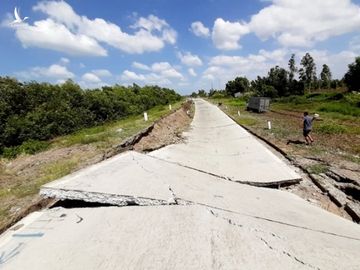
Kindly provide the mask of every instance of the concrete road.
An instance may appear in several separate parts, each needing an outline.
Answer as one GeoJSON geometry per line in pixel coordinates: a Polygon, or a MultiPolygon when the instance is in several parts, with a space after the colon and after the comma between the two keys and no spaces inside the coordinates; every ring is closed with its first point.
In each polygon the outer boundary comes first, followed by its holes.
{"type": "Polygon", "coordinates": [[[229,181],[251,179],[251,184],[291,181],[299,176],[242,129],[238,129],[221,111],[199,99],[196,103],[196,115],[191,129],[187,134],[187,141],[179,145],[170,146],[149,155],[127,152],[46,185],[40,190],[43,196],[87,202],[98,202],[114,205],[101,207],[84,203],[81,208],[75,203],[69,208],[58,207],[34,213],[19,222],[0,237],[0,269],[196,269],[360,269],[360,226],[323,210],[288,192],[229,181]],[[253,169],[258,162],[260,170],[241,172],[245,163],[240,158],[251,160],[253,169]],[[236,166],[233,157],[243,164],[230,169],[231,174],[226,174],[229,163],[236,166]],[[216,155],[209,155],[213,149],[224,154],[217,160],[216,155]],[[275,165],[282,172],[281,177],[271,171],[275,165]],[[189,153],[181,157],[179,148],[185,151],[187,145],[189,153]],[[222,121],[224,130],[228,128],[229,132],[221,131],[222,121]],[[225,160],[228,164],[223,167],[220,163],[225,160]],[[214,147],[206,146],[206,140],[214,147]],[[216,175],[227,176],[227,180],[216,175]],[[241,139],[235,139],[242,134],[241,139]]]}
{"type": "Polygon", "coordinates": [[[153,152],[149,155],[162,159],[224,177],[231,180],[243,183],[249,183],[260,186],[273,185],[286,183],[296,182],[302,178],[291,169],[260,142],[221,111],[218,107],[200,99],[195,99],[196,108],[194,118],[191,124],[190,131],[185,134],[186,142],[181,144],[174,144],[153,152]]]}

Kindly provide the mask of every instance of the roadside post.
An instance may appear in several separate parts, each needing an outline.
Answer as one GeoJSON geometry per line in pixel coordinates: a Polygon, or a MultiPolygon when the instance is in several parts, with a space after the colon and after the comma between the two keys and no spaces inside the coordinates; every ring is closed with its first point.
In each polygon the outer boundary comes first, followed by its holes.
{"type": "Polygon", "coordinates": [[[268,120],[267,122],[268,130],[271,130],[271,121],[268,120]]]}
{"type": "Polygon", "coordinates": [[[148,121],[148,116],[147,112],[144,112],[144,121],[148,121]]]}

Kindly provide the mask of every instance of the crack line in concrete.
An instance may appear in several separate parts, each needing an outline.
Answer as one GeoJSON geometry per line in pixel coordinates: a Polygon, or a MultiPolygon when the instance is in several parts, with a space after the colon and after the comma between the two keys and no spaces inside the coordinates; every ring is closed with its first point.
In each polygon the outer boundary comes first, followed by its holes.
{"type": "Polygon", "coordinates": [[[215,177],[225,180],[233,182],[247,185],[251,186],[269,188],[277,188],[282,185],[289,185],[299,183],[301,180],[301,178],[297,179],[288,180],[284,180],[273,182],[256,182],[248,181],[234,180],[230,177],[219,175],[209,172],[196,168],[182,164],[177,162],[171,161],[157,157],[149,155],[148,154],[149,157],[165,162],[172,164],[189,169],[215,177]]]}
{"type": "MultiPolygon", "coordinates": [[[[160,206],[169,205],[168,201],[157,199],[133,196],[94,192],[86,192],[79,190],[53,189],[54,188],[44,188],[39,192],[42,196],[50,198],[56,198],[60,200],[81,200],[87,202],[94,203],[103,203],[110,204],[116,206],[132,206],[136,205],[141,206],[160,206]]],[[[172,190],[170,186],[169,189],[175,197],[177,205],[200,205],[209,208],[245,216],[252,218],[263,220],[270,222],[301,229],[325,234],[348,239],[353,240],[360,241],[360,238],[351,237],[321,230],[313,229],[303,226],[288,223],[259,216],[252,215],[209,205],[204,203],[200,203],[182,199],[180,197],[176,197],[172,190]]]]}
{"type": "Polygon", "coordinates": [[[200,205],[205,206],[205,207],[214,209],[222,211],[236,214],[246,216],[251,218],[258,219],[282,225],[296,228],[315,232],[334,236],[352,240],[359,241],[360,241],[360,238],[357,238],[330,232],[325,231],[321,230],[313,229],[303,226],[293,224],[281,221],[271,219],[263,217],[238,212],[231,210],[221,208],[202,203],[195,203],[193,204],[200,205]]]}
{"type": "MultiPolygon", "coordinates": [[[[302,264],[303,265],[305,265],[313,269],[316,269],[320,270],[320,268],[314,266],[301,260],[295,256],[284,250],[280,250],[270,245],[265,239],[260,236],[258,236],[255,234],[254,236],[260,240],[270,249],[276,252],[279,252],[302,264]]],[[[214,216],[218,218],[220,218],[226,221],[231,225],[236,226],[241,228],[245,228],[244,226],[233,221],[232,219],[221,216],[210,209],[207,210],[214,216]]],[[[262,232],[262,233],[266,233],[269,234],[274,237],[276,237],[282,239],[273,233],[266,232],[262,232]]],[[[256,232],[261,232],[260,230],[255,229],[256,232]]]]}
{"type": "Polygon", "coordinates": [[[168,188],[170,192],[172,197],[168,200],[168,203],[171,204],[178,204],[178,201],[176,196],[170,185],[169,186],[168,188]]]}

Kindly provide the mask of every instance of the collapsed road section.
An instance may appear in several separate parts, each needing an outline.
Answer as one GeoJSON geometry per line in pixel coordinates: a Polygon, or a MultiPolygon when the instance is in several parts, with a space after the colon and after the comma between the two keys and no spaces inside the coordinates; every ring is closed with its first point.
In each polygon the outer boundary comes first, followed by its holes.
{"type": "Polygon", "coordinates": [[[191,130],[186,134],[186,141],[177,145],[183,148],[177,149],[172,145],[148,154],[143,154],[132,151],[121,154],[41,187],[41,194],[46,197],[54,197],[61,200],[84,201],[81,208],[78,204],[65,208],[59,204],[53,208],[34,213],[19,222],[0,237],[0,265],[1,269],[115,269],[289,269],[359,269],[358,254],[360,250],[360,226],[317,207],[291,193],[285,191],[254,186],[258,183],[281,183],[285,181],[299,181],[299,176],[280,160],[275,158],[258,145],[253,146],[249,136],[245,132],[241,138],[236,138],[240,131],[221,132],[231,125],[218,112],[202,101],[197,99],[195,117],[191,130]],[[246,185],[235,181],[243,182],[250,181],[246,185]],[[156,153],[167,153],[161,157],[156,153]],[[246,170],[246,163],[252,168],[246,170]],[[211,146],[206,147],[206,139],[211,146]],[[184,149],[188,143],[192,147],[184,149]],[[181,156],[180,150],[186,152],[181,156]],[[172,148],[176,154],[172,155],[172,148]]]}

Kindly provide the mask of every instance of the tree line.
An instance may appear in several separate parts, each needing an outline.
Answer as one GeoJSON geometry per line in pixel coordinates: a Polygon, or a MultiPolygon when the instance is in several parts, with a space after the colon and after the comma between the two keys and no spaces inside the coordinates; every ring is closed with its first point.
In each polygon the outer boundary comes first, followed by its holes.
{"type": "Polygon", "coordinates": [[[292,54],[288,62],[288,69],[278,66],[272,67],[268,72],[267,76],[263,77],[259,76],[254,80],[250,81],[245,77],[237,77],[233,80],[228,81],[224,90],[217,90],[211,89],[209,93],[204,90],[199,90],[197,93],[193,92],[191,96],[208,96],[212,97],[233,96],[237,93],[241,93],[250,92],[254,95],[274,98],[293,95],[302,95],[308,92],[320,89],[334,89],[345,86],[351,91],[360,91],[360,57],[356,58],[354,63],[349,64],[347,72],[341,80],[333,79],[331,71],[328,65],[323,64],[319,77],[317,77],[317,70],[315,62],[312,56],[308,52],[302,57],[299,69],[296,65],[295,58],[295,54],[292,54]]]}
{"type": "Polygon", "coordinates": [[[61,85],[54,85],[47,83],[30,82],[22,83],[13,78],[5,77],[0,77],[0,155],[6,147],[18,146],[29,140],[47,140],[60,135],[68,134],[82,128],[94,126],[105,122],[122,118],[130,115],[142,113],[152,107],[172,103],[181,99],[180,95],[173,90],[156,86],[147,86],[141,87],[135,84],[127,87],[119,85],[102,87],[102,89],[84,90],[70,79],[61,85]]]}

